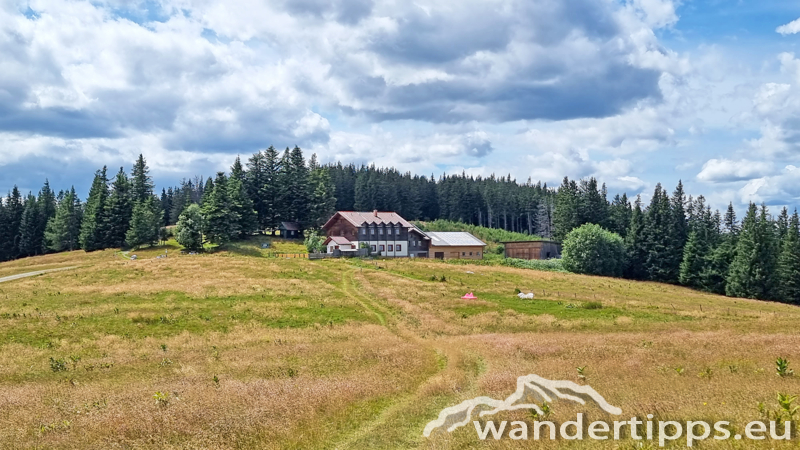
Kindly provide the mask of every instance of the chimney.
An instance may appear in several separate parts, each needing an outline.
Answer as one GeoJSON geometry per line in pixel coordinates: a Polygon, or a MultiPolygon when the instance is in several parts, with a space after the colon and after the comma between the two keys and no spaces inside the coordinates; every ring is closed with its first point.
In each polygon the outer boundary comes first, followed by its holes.
{"type": "Polygon", "coordinates": [[[378,212],[377,210],[373,210],[373,213],[374,217],[378,217],[378,212]]]}

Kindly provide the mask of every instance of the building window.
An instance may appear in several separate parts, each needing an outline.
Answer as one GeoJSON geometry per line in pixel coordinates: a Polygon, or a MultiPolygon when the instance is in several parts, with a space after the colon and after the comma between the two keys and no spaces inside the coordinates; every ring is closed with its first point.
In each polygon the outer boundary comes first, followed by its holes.
{"type": "Polygon", "coordinates": [[[481,252],[477,252],[477,256],[481,256],[481,252]]]}
{"type": "Polygon", "coordinates": [[[399,227],[395,229],[395,234],[398,235],[400,234],[400,227],[399,227]]]}
{"type": "Polygon", "coordinates": [[[473,252],[469,252],[469,255],[472,256],[473,256],[473,252]]]}
{"type": "Polygon", "coordinates": [[[379,228],[379,234],[382,235],[383,235],[383,228],[379,228]]]}
{"type": "Polygon", "coordinates": [[[466,252],[462,252],[462,256],[466,256],[466,252]]]}
{"type": "Polygon", "coordinates": [[[371,249],[373,252],[376,251],[376,247],[377,246],[373,245],[372,244],[371,249]]]}
{"type": "Polygon", "coordinates": [[[375,235],[375,229],[373,228],[371,228],[371,235],[375,235]]]}
{"type": "Polygon", "coordinates": [[[399,244],[398,243],[395,247],[397,252],[401,252],[402,250],[402,246],[399,244]]]}
{"type": "Polygon", "coordinates": [[[388,245],[388,250],[389,252],[393,252],[394,250],[394,249],[393,245],[388,245]]]}
{"type": "Polygon", "coordinates": [[[378,246],[380,247],[380,251],[383,252],[385,250],[385,246],[383,245],[378,246]]]}

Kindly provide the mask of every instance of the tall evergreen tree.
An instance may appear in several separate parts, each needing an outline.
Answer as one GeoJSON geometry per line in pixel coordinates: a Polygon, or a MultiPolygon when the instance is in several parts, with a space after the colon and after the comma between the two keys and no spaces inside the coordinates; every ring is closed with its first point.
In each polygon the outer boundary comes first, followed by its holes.
{"type": "Polygon", "coordinates": [[[188,250],[195,251],[202,250],[203,246],[202,236],[203,224],[202,212],[198,204],[194,203],[187,207],[180,216],[175,229],[175,234],[177,242],[188,250]]]}
{"type": "Polygon", "coordinates": [[[664,282],[676,282],[678,277],[673,266],[672,255],[674,242],[671,227],[674,222],[669,198],[659,182],[656,187],[645,217],[644,241],[647,252],[645,267],[649,280],[664,282]]]}
{"type": "Polygon", "coordinates": [[[257,217],[258,228],[262,230],[266,228],[267,198],[267,185],[265,167],[266,163],[265,159],[264,152],[258,151],[249,158],[245,178],[245,185],[247,193],[253,203],[253,209],[255,210],[257,217]]]}
{"type": "Polygon", "coordinates": [[[155,197],[151,195],[147,200],[135,202],[129,228],[126,234],[125,241],[128,246],[135,249],[145,245],[155,245],[159,240],[159,230],[161,226],[162,217],[159,205],[155,197]]]}
{"type": "Polygon", "coordinates": [[[94,178],[85,206],[79,238],[80,246],[87,251],[92,251],[106,248],[108,236],[108,229],[110,225],[110,218],[107,213],[108,199],[109,195],[108,188],[107,168],[104,165],[103,169],[97,171],[94,178]]]}
{"type": "Polygon", "coordinates": [[[204,228],[203,233],[206,240],[213,244],[221,245],[230,241],[238,232],[231,213],[231,204],[226,176],[223,172],[219,172],[217,175],[210,191],[206,191],[206,199],[201,208],[203,218],[204,228]]]}
{"type": "Polygon", "coordinates": [[[19,257],[20,253],[19,247],[20,239],[20,227],[25,207],[22,197],[18,188],[15,185],[6,198],[3,221],[1,225],[3,228],[0,244],[0,254],[4,255],[5,259],[15,259],[19,257]]]}
{"type": "Polygon", "coordinates": [[[631,216],[630,226],[625,239],[627,258],[626,269],[624,273],[625,278],[638,279],[645,279],[648,274],[645,265],[647,258],[647,251],[645,239],[645,217],[641,205],[641,197],[637,196],[631,216]]]}
{"type": "Polygon", "coordinates": [[[228,181],[228,187],[230,202],[231,218],[237,232],[237,237],[243,238],[252,234],[258,227],[258,217],[247,191],[245,183],[245,174],[239,157],[237,157],[231,171],[231,175],[228,181]]]}
{"type": "Polygon", "coordinates": [[[555,211],[553,220],[554,224],[554,235],[557,240],[563,240],[570,231],[580,225],[579,207],[580,199],[577,184],[566,177],[564,177],[563,181],[556,194],[555,211]]]}
{"type": "Polygon", "coordinates": [[[773,226],[767,215],[766,207],[762,206],[760,213],[755,204],[751,204],[745,217],[739,234],[735,258],[731,264],[725,292],[730,296],[761,299],[769,299],[773,297],[775,285],[775,270],[777,263],[777,248],[773,226]]]}
{"type": "Polygon", "coordinates": [[[35,196],[29,193],[25,201],[23,214],[20,227],[19,252],[21,256],[33,256],[42,252],[41,240],[38,233],[39,229],[40,215],[40,208],[35,196]]]}
{"type": "Polygon", "coordinates": [[[281,216],[281,211],[280,202],[282,198],[282,172],[281,159],[277,150],[271,145],[264,153],[264,185],[262,194],[264,213],[262,227],[271,230],[273,235],[278,227],[281,216]]]}
{"type": "Polygon", "coordinates": [[[777,271],[778,277],[777,291],[779,300],[790,303],[800,304],[800,220],[796,209],[791,217],[787,227],[787,231],[783,239],[781,251],[778,261],[777,271]]]}
{"type": "Polygon", "coordinates": [[[55,252],[75,250],[79,248],[79,240],[80,226],[82,218],[81,204],[73,186],[69,192],[64,194],[58,205],[55,216],[48,221],[45,233],[45,241],[48,248],[55,252]]]}
{"type": "Polygon", "coordinates": [[[123,168],[121,167],[112,184],[110,193],[107,200],[107,206],[105,209],[108,219],[106,247],[114,247],[119,248],[125,245],[126,234],[130,227],[130,223],[133,212],[133,197],[130,184],[127,176],[123,168]]]}
{"type": "Polygon", "coordinates": [[[151,178],[149,174],[149,169],[142,154],[140,154],[132,170],[131,185],[131,194],[133,202],[143,202],[153,195],[154,186],[151,178]]]}
{"type": "MultiPolygon", "coordinates": [[[[311,196],[309,206],[308,226],[315,228],[320,228],[335,212],[336,199],[334,195],[335,188],[327,171],[317,167],[311,170],[309,177],[309,187],[311,191],[311,196]]],[[[317,157],[312,154],[312,162],[317,157]]],[[[312,168],[315,165],[311,164],[312,168]]]]}
{"type": "Polygon", "coordinates": [[[56,213],[57,204],[55,195],[49,184],[49,180],[46,179],[44,184],[38,195],[39,215],[39,220],[37,228],[37,245],[43,253],[48,250],[44,241],[44,235],[47,223],[56,213]]]}

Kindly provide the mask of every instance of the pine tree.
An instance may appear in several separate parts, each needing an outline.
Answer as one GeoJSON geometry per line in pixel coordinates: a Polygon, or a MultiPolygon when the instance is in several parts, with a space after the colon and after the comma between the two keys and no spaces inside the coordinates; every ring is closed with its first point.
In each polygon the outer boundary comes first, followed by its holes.
{"type": "Polygon", "coordinates": [[[708,265],[708,260],[711,256],[714,239],[714,223],[709,210],[705,207],[704,199],[701,195],[697,200],[695,205],[691,205],[692,217],[688,241],[684,247],[682,261],[680,266],[679,283],[698,289],[705,289],[705,271],[708,265]]]}
{"type": "Polygon", "coordinates": [[[631,216],[630,226],[625,239],[627,259],[626,268],[624,272],[624,277],[632,279],[644,279],[648,276],[645,267],[645,263],[647,259],[647,250],[645,244],[645,218],[641,206],[641,197],[637,196],[631,216]]]}
{"type": "Polygon", "coordinates": [[[782,242],[782,247],[777,266],[778,280],[777,291],[779,300],[790,303],[800,304],[800,221],[797,210],[795,210],[789,221],[786,234],[782,242]]]}
{"type": "Polygon", "coordinates": [[[631,206],[628,200],[627,195],[623,193],[622,197],[618,194],[615,196],[609,208],[609,219],[608,221],[610,230],[618,234],[624,238],[629,230],[632,212],[631,206]]]}
{"type": "Polygon", "coordinates": [[[14,241],[10,234],[10,226],[9,228],[10,221],[7,217],[7,214],[4,197],[0,197],[0,262],[8,260],[11,258],[9,243],[14,241]]]}
{"type": "Polygon", "coordinates": [[[125,245],[126,234],[130,227],[130,223],[133,212],[133,203],[131,191],[131,187],[124,169],[121,167],[112,184],[110,194],[107,201],[108,205],[105,209],[108,217],[107,236],[105,243],[106,247],[120,248],[125,245]]]}
{"type": "Polygon", "coordinates": [[[258,228],[263,231],[267,226],[268,193],[267,192],[266,159],[263,151],[258,151],[249,158],[245,178],[245,185],[247,193],[253,204],[253,209],[255,210],[257,217],[258,228]]]}
{"type": "Polygon", "coordinates": [[[789,224],[789,220],[788,209],[784,206],[781,211],[776,221],[776,228],[778,241],[782,242],[786,235],[788,231],[789,224]]]}
{"type": "Polygon", "coordinates": [[[44,235],[47,224],[50,219],[55,216],[57,207],[56,197],[49,184],[49,180],[46,180],[38,195],[39,213],[39,221],[37,225],[37,240],[36,244],[42,252],[47,252],[47,248],[44,241],[44,235]]]}
{"type": "Polygon", "coordinates": [[[739,225],[736,216],[735,210],[732,204],[733,203],[729,203],[726,213],[724,217],[724,227],[727,233],[737,234],[739,230],[739,225]]]}
{"type": "Polygon", "coordinates": [[[48,248],[53,251],[58,252],[75,250],[79,248],[79,238],[81,218],[81,205],[77,195],[73,186],[70,192],[64,194],[58,205],[55,216],[48,221],[45,233],[45,241],[48,248]]]}
{"type": "MultiPolygon", "coordinates": [[[[680,180],[669,202],[669,206],[670,222],[668,226],[670,240],[666,249],[666,256],[667,260],[665,264],[667,271],[664,281],[677,283],[679,278],[681,265],[684,258],[684,247],[688,239],[689,232],[685,206],[686,198],[681,180],[680,180]]],[[[703,238],[708,244],[708,230],[703,238]]],[[[709,220],[711,216],[704,216],[709,220]]]]}
{"type": "Polygon", "coordinates": [[[154,196],[150,196],[149,198],[143,201],[136,202],[134,206],[129,228],[126,234],[125,241],[127,245],[132,248],[137,249],[144,245],[155,245],[159,240],[159,231],[162,218],[160,208],[154,196]]]}
{"type": "Polygon", "coordinates": [[[23,214],[20,227],[19,252],[21,256],[33,256],[41,253],[42,249],[41,240],[38,234],[40,218],[40,208],[35,196],[29,193],[25,201],[23,214]]]}
{"type": "Polygon", "coordinates": [[[20,253],[19,249],[20,237],[20,227],[24,210],[24,205],[22,197],[18,188],[15,185],[12,190],[7,196],[5,204],[5,211],[2,224],[3,228],[3,239],[0,243],[0,254],[4,255],[5,259],[15,259],[19,257],[20,253]]]}
{"type": "Polygon", "coordinates": [[[140,154],[132,170],[131,187],[131,196],[134,204],[137,202],[143,202],[153,195],[154,186],[151,178],[149,174],[149,169],[142,154],[140,154]]]}
{"type": "Polygon", "coordinates": [[[258,227],[258,217],[251,200],[247,192],[245,184],[245,173],[242,167],[239,157],[237,157],[231,171],[231,175],[228,181],[228,188],[230,201],[231,219],[234,224],[236,234],[240,238],[244,238],[252,234],[258,227]]]}
{"type": "Polygon", "coordinates": [[[777,248],[775,244],[775,234],[772,223],[768,220],[766,207],[762,206],[760,213],[755,204],[751,204],[745,217],[739,234],[735,257],[730,266],[726,289],[727,296],[762,299],[771,299],[774,293],[774,289],[777,248]]]}
{"type": "Polygon", "coordinates": [[[670,282],[677,282],[678,274],[674,272],[672,265],[673,236],[671,230],[673,219],[669,198],[659,183],[656,187],[650,204],[645,215],[644,244],[647,254],[644,264],[648,279],[653,281],[670,282]]]}
{"type": "Polygon", "coordinates": [[[282,160],[274,147],[270,146],[265,152],[264,157],[264,185],[262,194],[264,211],[264,218],[263,227],[271,230],[273,235],[278,227],[281,219],[281,209],[280,202],[282,198],[282,187],[281,185],[283,169],[281,164],[282,160]]]}
{"type": "Polygon", "coordinates": [[[98,170],[95,175],[85,206],[79,239],[80,244],[83,249],[88,252],[106,248],[108,229],[110,222],[106,209],[109,195],[108,188],[107,168],[104,166],[102,170],[98,170]]]}
{"type": "Polygon", "coordinates": [[[210,193],[206,191],[206,199],[201,208],[203,218],[204,228],[203,234],[207,242],[218,245],[222,245],[230,241],[238,232],[235,228],[232,218],[231,209],[231,203],[229,195],[227,180],[224,173],[219,172],[214,182],[210,193]]]}
{"type": "Polygon", "coordinates": [[[557,240],[563,240],[570,231],[580,225],[579,208],[580,199],[577,184],[566,177],[564,177],[562,184],[559,188],[556,196],[555,211],[553,220],[554,224],[554,235],[557,240]]]}
{"type": "MultiPolygon", "coordinates": [[[[329,176],[327,171],[318,167],[311,170],[309,177],[309,181],[311,192],[311,198],[309,206],[309,212],[308,225],[314,228],[320,228],[335,212],[336,199],[334,196],[334,186],[329,176]]],[[[312,161],[316,159],[316,155],[312,155],[312,161]]],[[[315,165],[311,164],[312,168],[315,165]]]]}
{"type": "Polygon", "coordinates": [[[188,250],[193,251],[200,251],[203,247],[203,240],[202,231],[204,227],[200,206],[194,203],[187,207],[180,216],[176,225],[175,234],[177,242],[188,250]]]}

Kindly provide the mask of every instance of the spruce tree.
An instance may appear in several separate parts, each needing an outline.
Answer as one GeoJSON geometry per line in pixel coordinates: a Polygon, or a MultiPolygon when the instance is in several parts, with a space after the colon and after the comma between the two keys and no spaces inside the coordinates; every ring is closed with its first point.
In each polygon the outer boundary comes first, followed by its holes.
{"type": "Polygon", "coordinates": [[[140,154],[132,170],[131,185],[131,196],[134,203],[139,202],[143,202],[153,195],[154,186],[152,180],[149,174],[149,169],[142,154],[140,154]]]}
{"type": "Polygon", "coordinates": [[[38,195],[39,213],[39,220],[37,228],[37,244],[41,251],[44,252],[48,251],[44,241],[44,235],[47,223],[56,213],[57,204],[55,195],[49,184],[49,180],[46,180],[38,195]]]}
{"type": "Polygon", "coordinates": [[[108,219],[106,247],[120,248],[125,245],[126,234],[130,227],[130,223],[133,212],[133,203],[130,184],[123,168],[121,167],[112,184],[110,193],[108,197],[106,211],[108,219]]]}
{"type": "Polygon", "coordinates": [[[231,203],[229,195],[227,180],[223,172],[219,172],[213,184],[213,188],[209,191],[205,191],[206,199],[201,208],[203,219],[204,229],[203,233],[207,242],[218,245],[222,245],[230,241],[238,232],[235,226],[231,209],[231,203]]]}
{"type": "Polygon", "coordinates": [[[711,253],[713,242],[714,226],[710,211],[704,204],[704,199],[701,195],[697,200],[695,205],[690,206],[692,218],[688,240],[684,247],[682,261],[680,267],[679,282],[683,285],[699,289],[705,289],[704,276],[711,253]]]}
{"type": "Polygon", "coordinates": [[[570,231],[580,225],[579,207],[580,199],[577,184],[566,177],[564,177],[562,184],[557,191],[555,203],[555,211],[553,220],[554,224],[554,235],[557,240],[563,240],[570,231]]]}
{"type": "Polygon", "coordinates": [[[234,224],[237,237],[244,238],[252,234],[258,227],[258,217],[256,211],[254,210],[253,203],[248,194],[245,184],[245,173],[242,167],[239,157],[237,157],[231,171],[231,175],[228,181],[228,190],[230,201],[231,219],[234,224]]]}
{"type": "Polygon", "coordinates": [[[13,237],[10,236],[10,222],[7,217],[7,213],[5,203],[5,198],[0,197],[0,262],[8,260],[11,258],[10,247],[9,243],[13,241],[13,237]]]}
{"type": "Polygon", "coordinates": [[[136,202],[134,206],[129,229],[126,233],[125,243],[130,247],[136,249],[144,245],[155,245],[159,240],[159,231],[162,218],[158,203],[152,195],[149,198],[143,201],[136,202]]]}
{"type": "Polygon", "coordinates": [[[19,247],[20,239],[20,227],[25,206],[19,190],[15,184],[12,190],[7,196],[5,204],[5,211],[3,219],[3,239],[0,243],[0,253],[4,254],[6,259],[15,259],[19,257],[20,253],[19,247]]]}
{"type": "Polygon", "coordinates": [[[267,193],[266,160],[264,152],[258,151],[249,158],[245,175],[245,185],[247,193],[253,203],[253,208],[257,216],[258,229],[264,230],[267,226],[267,209],[268,197],[267,193]]]}
{"type": "Polygon", "coordinates": [[[282,160],[279,156],[278,152],[274,147],[270,146],[264,153],[264,186],[262,195],[264,212],[264,223],[261,225],[267,229],[271,229],[273,235],[278,227],[281,219],[281,208],[279,203],[282,198],[282,160]]]}
{"type": "Polygon", "coordinates": [[[783,239],[781,252],[778,261],[778,278],[777,291],[779,300],[790,303],[800,304],[800,221],[796,208],[788,224],[786,233],[783,239]]]}
{"type": "Polygon", "coordinates": [[[641,196],[637,196],[631,216],[630,226],[625,239],[627,260],[624,276],[631,279],[645,279],[647,275],[645,264],[647,257],[647,250],[645,244],[645,218],[641,206],[641,196]]]}
{"type": "Polygon", "coordinates": [[[178,243],[188,250],[193,251],[200,251],[203,247],[203,238],[202,234],[203,226],[203,219],[201,210],[198,204],[193,203],[187,207],[180,216],[175,229],[175,236],[178,243]]]}
{"type": "Polygon", "coordinates": [[[79,238],[81,218],[81,205],[77,195],[73,186],[70,192],[64,194],[58,205],[55,216],[48,221],[45,233],[45,241],[48,249],[56,252],[65,251],[71,251],[79,248],[79,238]]]}
{"type": "Polygon", "coordinates": [[[102,170],[98,170],[95,175],[85,206],[79,239],[80,244],[83,249],[88,252],[106,248],[107,239],[110,222],[106,209],[108,205],[108,187],[107,168],[104,166],[102,170]]]}
{"type": "MultiPolygon", "coordinates": [[[[311,170],[309,177],[309,181],[311,192],[311,200],[309,206],[309,212],[308,225],[314,228],[320,228],[335,212],[336,199],[333,192],[335,188],[327,172],[319,167],[311,170]]],[[[313,155],[311,160],[315,160],[315,155],[313,155]]]]}
{"type": "Polygon", "coordinates": [[[751,203],[739,234],[735,257],[730,266],[726,288],[726,292],[728,296],[761,299],[771,299],[775,293],[775,270],[777,263],[777,250],[774,227],[768,218],[766,207],[762,206],[760,213],[755,204],[751,203]]]}
{"type": "Polygon", "coordinates": [[[24,204],[24,209],[20,227],[19,252],[21,256],[33,256],[42,252],[41,240],[39,237],[40,208],[35,196],[29,193],[24,204]]]}
{"type": "Polygon", "coordinates": [[[671,228],[674,222],[669,198],[659,183],[656,187],[650,204],[645,215],[644,242],[647,253],[646,259],[644,264],[648,279],[663,282],[676,282],[679,274],[675,272],[672,262],[672,247],[674,242],[671,228]]]}

